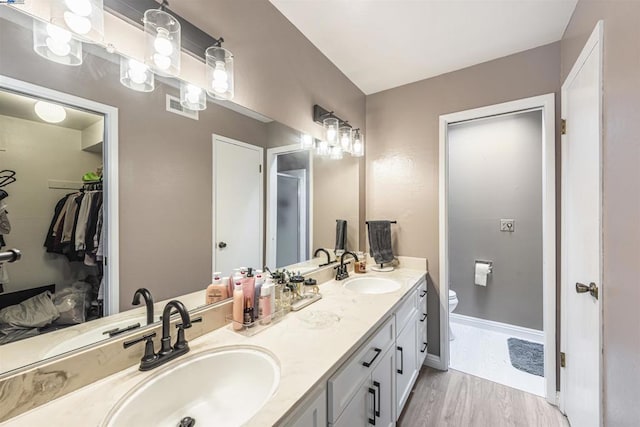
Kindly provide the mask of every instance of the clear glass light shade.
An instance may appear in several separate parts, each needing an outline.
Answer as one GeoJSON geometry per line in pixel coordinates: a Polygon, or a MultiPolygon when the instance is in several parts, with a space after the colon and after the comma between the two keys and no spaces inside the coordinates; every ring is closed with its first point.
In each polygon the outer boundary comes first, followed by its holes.
{"type": "Polygon", "coordinates": [[[205,110],[207,106],[206,101],[206,91],[198,86],[185,82],[181,82],[180,91],[180,101],[182,106],[190,110],[196,111],[200,111],[205,110]]]}
{"type": "Polygon", "coordinates": [[[206,61],[207,83],[208,81],[207,93],[215,99],[226,100],[231,100],[234,96],[234,85],[233,54],[228,50],[224,48],[216,46],[211,46],[205,51],[206,61]]]}
{"type": "Polygon", "coordinates": [[[155,78],[154,74],[148,66],[136,60],[122,57],[120,59],[120,82],[125,86],[133,90],[141,92],[150,92],[154,90],[155,84],[155,78]]]}
{"type": "Polygon", "coordinates": [[[316,147],[316,153],[317,155],[322,157],[329,156],[331,152],[331,148],[326,140],[323,140],[319,141],[316,147]]]}
{"type": "Polygon", "coordinates": [[[323,124],[325,135],[325,139],[330,145],[334,145],[338,139],[339,126],[339,122],[337,118],[332,117],[328,117],[323,120],[323,124]]]}
{"type": "Polygon", "coordinates": [[[104,15],[103,0],[51,0],[51,23],[58,26],[66,29],[73,33],[75,37],[87,42],[102,42],[104,38],[104,15]]]}
{"type": "Polygon", "coordinates": [[[66,65],[77,66],[82,64],[82,42],[73,38],[72,33],[64,28],[59,27],[52,24],[34,20],[33,23],[33,47],[35,52],[42,57],[55,62],[66,65]]]}
{"type": "Polygon", "coordinates": [[[330,159],[335,160],[339,160],[343,158],[343,151],[341,146],[340,145],[336,145],[331,147],[330,159]]]}
{"type": "Polygon", "coordinates": [[[339,139],[340,145],[343,151],[347,153],[351,153],[352,149],[352,130],[351,126],[344,125],[339,128],[339,139]]]}
{"type": "Polygon", "coordinates": [[[351,153],[353,157],[364,157],[364,139],[363,135],[359,129],[356,129],[354,132],[352,149],[351,153]]]}
{"type": "Polygon", "coordinates": [[[314,144],[314,141],[312,136],[308,134],[301,134],[301,148],[304,149],[309,149],[313,148],[314,144]]]}
{"type": "Polygon", "coordinates": [[[177,76],[180,74],[181,60],[181,27],[179,21],[168,13],[158,9],[150,9],[145,12],[144,17],[145,43],[145,64],[153,70],[157,74],[165,76],[177,76]]]}

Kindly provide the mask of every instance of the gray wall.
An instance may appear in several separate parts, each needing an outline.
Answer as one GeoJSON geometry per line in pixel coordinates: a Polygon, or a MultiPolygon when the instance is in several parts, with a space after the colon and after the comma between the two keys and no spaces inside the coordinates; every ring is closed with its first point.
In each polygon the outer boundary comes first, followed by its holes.
{"type": "Polygon", "coordinates": [[[457,293],[459,304],[455,313],[539,330],[543,330],[542,239],[542,115],[540,110],[451,125],[448,130],[449,157],[449,194],[448,205],[450,288],[457,293]],[[475,260],[493,261],[493,270],[486,287],[475,285],[474,268],[475,260]],[[515,232],[500,232],[500,218],[515,219],[515,232]]]}
{"type": "Polygon", "coordinates": [[[598,20],[604,19],[604,131],[603,154],[603,282],[600,287],[603,310],[604,374],[604,421],[606,426],[623,427],[640,425],[640,407],[637,403],[637,397],[640,393],[640,311],[637,306],[640,299],[640,220],[640,193],[637,186],[640,181],[640,144],[637,139],[640,134],[640,113],[639,109],[640,91],[640,56],[638,48],[640,37],[640,1],[590,1],[580,0],[562,40],[562,80],[566,77],[598,20]]]}
{"type": "Polygon", "coordinates": [[[554,43],[457,71],[367,96],[366,210],[368,218],[387,218],[399,220],[395,230],[397,237],[396,253],[400,255],[427,257],[429,265],[429,305],[430,319],[428,330],[431,354],[439,354],[439,310],[437,284],[439,275],[438,234],[438,120],[440,115],[548,93],[558,93],[560,88],[560,43],[554,43]]]}

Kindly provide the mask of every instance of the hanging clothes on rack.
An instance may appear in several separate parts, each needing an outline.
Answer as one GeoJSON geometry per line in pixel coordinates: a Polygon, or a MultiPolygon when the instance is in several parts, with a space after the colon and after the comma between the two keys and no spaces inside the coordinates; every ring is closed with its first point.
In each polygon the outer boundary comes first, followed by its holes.
{"type": "MultiPolygon", "coordinates": [[[[9,219],[9,212],[8,214],[6,199],[9,195],[3,188],[17,181],[16,172],[12,170],[5,169],[0,171],[0,250],[7,245],[5,239],[5,235],[8,235],[11,231],[11,225],[9,219]]],[[[4,292],[4,285],[9,284],[9,277],[7,267],[2,263],[0,263],[0,293],[4,292]]]]}

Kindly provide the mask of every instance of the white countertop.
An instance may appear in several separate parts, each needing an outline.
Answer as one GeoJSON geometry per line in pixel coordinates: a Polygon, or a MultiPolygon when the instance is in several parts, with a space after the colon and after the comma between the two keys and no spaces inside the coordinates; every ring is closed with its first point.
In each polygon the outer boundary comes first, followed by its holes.
{"type": "MultiPolygon", "coordinates": [[[[374,295],[358,294],[342,287],[344,282],[329,281],[320,286],[323,299],[300,311],[288,313],[281,321],[251,337],[244,336],[232,331],[229,325],[190,341],[191,354],[222,347],[242,345],[264,348],[276,357],[281,369],[280,383],[276,392],[258,413],[245,425],[254,426],[266,426],[275,424],[296,407],[297,403],[318,384],[325,381],[376,329],[415,284],[426,274],[425,270],[401,268],[389,273],[370,272],[365,275],[352,274],[351,277],[372,277],[377,276],[397,280],[403,284],[398,291],[386,294],[374,295]]],[[[112,407],[130,390],[156,371],[141,372],[134,366],[96,382],[0,424],[4,426],[97,426],[101,424],[112,407]]],[[[179,358],[167,365],[181,363],[179,358]]],[[[415,262],[408,266],[415,267],[421,263],[415,262]]]]}

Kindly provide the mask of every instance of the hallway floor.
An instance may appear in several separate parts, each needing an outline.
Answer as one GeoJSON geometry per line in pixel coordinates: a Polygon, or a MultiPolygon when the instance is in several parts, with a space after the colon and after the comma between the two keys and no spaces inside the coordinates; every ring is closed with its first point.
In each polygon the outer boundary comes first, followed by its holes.
{"type": "Polygon", "coordinates": [[[451,326],[455,339],[450,342],[450,368],[540,396],[545,397],[545,382],[543,377],[538,376],[524,372],[513,367],[510,360],[507,340],[511,337],[527,339],[527,338],[480,328],[459,322],[452,319],[451,326]]]}
{"type": "Polygon", "coordinates": [[[438,371],[424,366],[398,423],[398,427],[554,427],[568,427],[569,423],[557,408],[550,405],[541,397],[451,369],[447,372],[438,371]]]}

